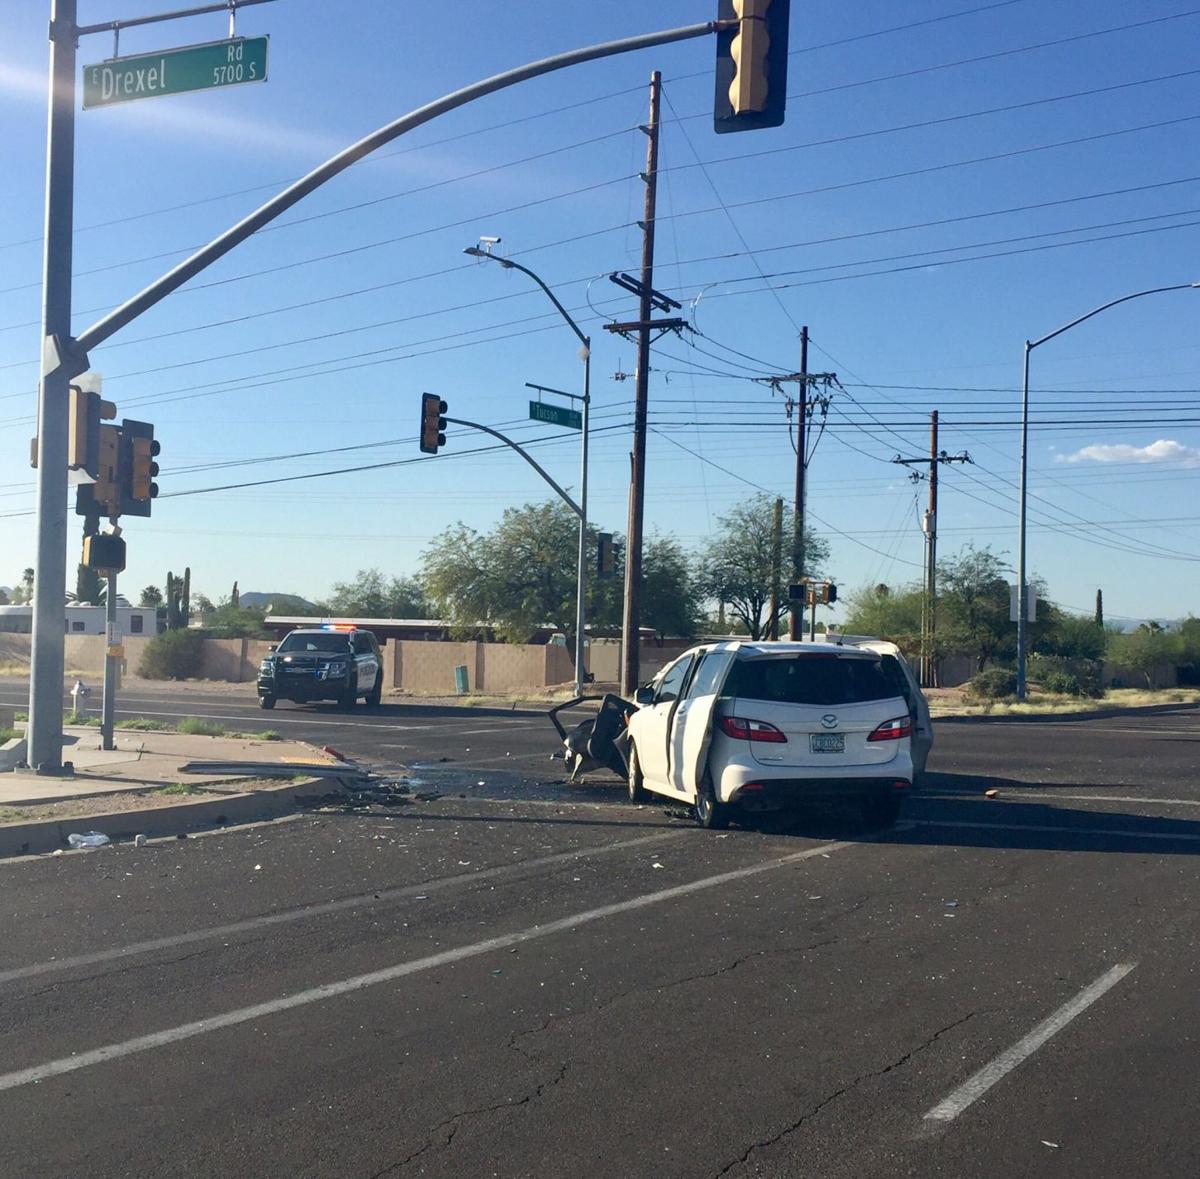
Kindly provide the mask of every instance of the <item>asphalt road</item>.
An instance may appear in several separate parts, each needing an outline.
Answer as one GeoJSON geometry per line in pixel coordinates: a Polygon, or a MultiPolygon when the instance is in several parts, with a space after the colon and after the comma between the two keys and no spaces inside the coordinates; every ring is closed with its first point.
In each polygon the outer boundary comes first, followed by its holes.
{"type": "MultiPolygon", "coordinates": [[[[711,834],[667,806],[629,807],[613,778],[564,785],[544,717],[393,704],[378,712],[276,708],[265,723],[390,768],[413,763],[442,797],[369,813],[329,813],[201,837],[0,864],[0,1175],[590,1176],[1194,1176],[1200,1172],[1196,1010],[1200,796],[1194,779],[1200,716],[1194,709],[1077,721],[939,723],[928,788],[894,833],[869,833],[831,812],[711,834]]],[[[126,701],[130,712],[224,716],[232,726],[262,727],[264,714],[229,697],[152,693],[126,701]]]]}

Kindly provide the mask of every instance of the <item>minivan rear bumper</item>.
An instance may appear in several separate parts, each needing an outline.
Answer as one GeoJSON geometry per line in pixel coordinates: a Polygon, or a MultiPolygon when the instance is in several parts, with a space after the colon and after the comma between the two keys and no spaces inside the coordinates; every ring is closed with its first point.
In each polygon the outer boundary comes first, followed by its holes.
{"type": "Polygon", "coordinates": [[[722,801],[755,804],[772,807],[807,802],[825,802],[841,800],[856,800],[878,796],[882,793],[906,795],[912,791],[913,778],[910,758],[905,757],[882,768],[885,772],[863,774],[862,767],[856,767],[857,773],[788,776],[764,772],[764,767],[727,765],[722,773],[718,792],[722,801]]]}

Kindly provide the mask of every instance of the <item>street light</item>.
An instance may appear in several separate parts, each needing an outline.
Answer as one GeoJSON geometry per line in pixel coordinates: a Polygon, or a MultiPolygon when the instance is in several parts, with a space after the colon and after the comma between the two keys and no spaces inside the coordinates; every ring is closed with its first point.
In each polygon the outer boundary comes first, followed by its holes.
{"type": "Polygon", "coordinates": [[[1023,701],[1026,696],[1027,618],[1026,521],[1027,489],[1027,447],[1029,416],[1029,361],[1032,350],[1107,309],[1128,301],[1157,293],[1200,288],[1200,281],[1144,290],[1123,296],[1101,305],[1034,341],[1026,341],[1024,348],[1024,364],[1020,464],[1018,574],[1017,697],[1023,701]]]}
{"type": "Polygon", "coordinates": [[[465,254],[497,263],[506,269],[515,269],[532,279],[543,291],[581,343],[580,355],[584,363],[584,382],[582,402],[581,473],[577,567],[576,636],[575,653],[575,696],[582,695],[586,681],[585,663],[585,640],[587,564],[588,458],[590,418],[590,338],[585,334],[550,288],[536,273],[519,263],[491,252],[490,247],[501,239],[480,238],[488,243],[487,247],[474,246],[463,249],[465,254]]]}

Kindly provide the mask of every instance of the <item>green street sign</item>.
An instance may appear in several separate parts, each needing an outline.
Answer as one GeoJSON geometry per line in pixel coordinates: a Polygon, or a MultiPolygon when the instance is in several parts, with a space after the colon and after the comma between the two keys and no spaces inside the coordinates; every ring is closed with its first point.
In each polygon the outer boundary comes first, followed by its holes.
{"type": "Polygon", "coordinates": [[[574,429],[582,430],[583,424],[581,412],[552,404],[532,401],[529,404],[529,416],[531,420],[539,421],[574,429]]]}
{"type": "Polygon", "coordinates": [[[84,67],[83,110],[91,109],[135,100],[264,81],[267,75],[268,36],[237,38],[129,57],[116,58],[84,67]]]}

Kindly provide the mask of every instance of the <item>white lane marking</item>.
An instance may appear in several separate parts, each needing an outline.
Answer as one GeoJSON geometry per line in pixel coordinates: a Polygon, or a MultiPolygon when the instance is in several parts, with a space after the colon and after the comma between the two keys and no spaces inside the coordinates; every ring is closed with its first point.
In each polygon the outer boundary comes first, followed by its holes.
{"type": "MultiPolygon", "coordinates": [[[[1161,805],[1200,806],[1200,799],[1175,799],[1139,796],[1113,796],[1093,794],[1078,794],[1053,792],[1047,793],[1040,790],[1014,790],[1001,788],[999,798],[1039,798],[1049,803],[1060,800],[1154,804],[1161,805]]],[[[927,797],[962,798],[962,795],[951,792],[935,795],[923,791],[922,796],[927,797]]]]}
{"type": "Polygon", "coordinates": [[[172,935],[90,953],[30,965],[0,972],[0,984],[102,962],[124,959],[138,955],[358,908],[366,908],[461,885],[511,876],[527,871],[595,857],[613,851],[624,850],[685,835],[687,830],[668,830],[659,833],[591,848],[578,849],[413,884],[353,896],[247,919],[219,926],[172,935]]]}
{"type": "MultiPolygon", "coordinates": [[[[501,732],[508,732],[512,730],[513,724],[519,723],[514,721],[512,724],[496,727],[484,728],[468,730],[454,730],[451,735],[458,737],[463,736],[501,732]]],[[[534,722],[525,722],[531,724],[534,722]]]]}
{"type": "Polygon", "coordinates": [[[571,930],[593,922],[758,875],[859,844],[847,841],[824,844],[781,858],[730,871],[581,912],[563,918],[319,986],[257,1004],[72,1055],[32,1067],[0,1075],[0,1091],[10,1090],[112,1060],[117,1059],[353,992],[571,930]]]}
{"type": "Polygon", "coordinates": [[[1068,1024],[1132,971],[1137,963],[1116,964],[1039,1024],[1023,1038],[991,1061],[924,1115],[925,1125],[933,1127],[949,1123],[1068,1024]]]}
{"type": "Polygon", "coordinates": [[[977,829],[1020,832],[1059,833],[1076,835],[1116,837],[1170,841],[1200,842],[1200,834],[1175,834],[1167,832],[1140,831],[1124,828],[1100,828],[1063,825],[1042,825],[1015,823],[1009,824],[943,820],[926,820],[916,819],[911,821],[917,827],[941,827],[953,829],[977,829]]]}
{"type": "MultiPolygon", "coordinates": [[[[309,814],[297,813],[278,816],[270,819],[234,824],[202,831],[192,831],[187,833],[187,839],[191,840],[243,833],[248,830],[263,827],[272,827],[311,818],[309,814]]],[[[30,854],[0,858],[0,870],[14,865],[20,865],[47,860],[47,853],[39,852],[30,854]]],[[[148,838],[147,845],[171,844],[177,845],[178,835],[170,835],[148,838]]],[[[63,849],[61,855],[71,857],[87,853],[91,849],[63,849]]]]}

